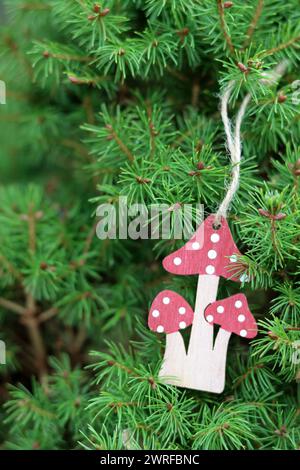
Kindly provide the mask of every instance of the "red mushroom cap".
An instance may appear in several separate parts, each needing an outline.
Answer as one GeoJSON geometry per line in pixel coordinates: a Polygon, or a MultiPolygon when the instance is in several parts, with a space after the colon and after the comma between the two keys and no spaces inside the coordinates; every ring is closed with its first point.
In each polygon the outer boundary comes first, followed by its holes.
{"type": "Polygon", "coordinates": [[[238,335],[249,339],[255,337],[257,334],[257,325],[255,319],[249,309],[246,297],[242,294],[237,294],[228,298],[214,302],[207,307],[205,311],[205,317],[208,322],[212,324],[218,324],[225,330],[238,335]]]}
{"type": "Polygon", "coordinates": [[[236,281],[246,281],[245,274],[241,275],[243,269],[242,265],[238,261],[238,257],[240,253],[234,242],[228,225],[226,219],[222,218],[220,227],[215,229],[214,224],[215,215],[210,215],[201,224],[194,235],[183,247],[164,258],[163,263],[165,270],[174,274],[184,275],[201,274],[206,274],[220,276],[236,281]]]}
{"type": "Polygon", "coordinates": [[[149,328],[154,331],[161,333],[165,332],[167,334],[176,332],[187,327],[192,324],[194,315],[193,310],[186,300],[178,294],[170,290],[164,290],[156,296],[151,306],[148,319],[149,328]]]}

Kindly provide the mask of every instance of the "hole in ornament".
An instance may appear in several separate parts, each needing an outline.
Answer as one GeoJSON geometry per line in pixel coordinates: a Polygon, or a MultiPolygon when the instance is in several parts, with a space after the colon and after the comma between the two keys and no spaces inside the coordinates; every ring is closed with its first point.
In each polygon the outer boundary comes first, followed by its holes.
{"type": "Polygon", "coordinates": [[[220,222],[219,224],[213,223],[212,226],[214,230],[219,230],[222,226],[222,225],[220,222]]]}

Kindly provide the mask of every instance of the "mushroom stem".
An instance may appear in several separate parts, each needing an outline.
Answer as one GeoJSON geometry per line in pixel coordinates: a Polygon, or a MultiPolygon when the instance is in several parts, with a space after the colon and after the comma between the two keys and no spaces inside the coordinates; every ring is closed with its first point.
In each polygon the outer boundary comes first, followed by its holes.
{"type": "Polygon", "coordinates": [[[213,333],[213,326],[207,322],[204,316],[204,312],[207,306],[216,300],[219,280],[219,277],[214,275],[199,275],[198,282],[194,318],[190,338],[186,363],[184,369],[184,387],[220,393],[218,389],[214,384],[215,378],[214,370],[213,333]]]}
{"type": "Polygon", "coordinates": [[[215,370],[214,375],[214,385],[219,392],[216,393],[221,393],[224,389],[225,385],[226,365],[227,351],[230,337],[232,333],[220,328],[215,341],[214,349],[213,353],[215,370]]]}
{"type": "Polygon", "coordinates": [[[185,365],[186,357],[186,352],[184,342],[182,336],[179,332],[175,332],[166,335],[166,345],[164,357],[162,366],[158,376],[166,378],[165,382],[172,385],[181,385],[183,376],[183,369],[185,365]]]}
{"type": "Polygon", "coordinates": [[[218,332],[217,336],[215,340],[214,349],[215,354],[224,357],[226,361],[226,357],[229,340],[231,336],[231,332],[227,331],[222,328],[220,328],[218,332]]]}
{"type": "Polygon", "coordinates": [[[196,356],[200,359],[207,351],[213,349],[213,326],[208,323],[205,318],[204,315],[205,310],[208,305],[216,300],[218,288],[219,277],[214,275],[199,275],[197,289],[195,307],[194,319],[191,332],[188,353],[188,357],[196,356]]]}

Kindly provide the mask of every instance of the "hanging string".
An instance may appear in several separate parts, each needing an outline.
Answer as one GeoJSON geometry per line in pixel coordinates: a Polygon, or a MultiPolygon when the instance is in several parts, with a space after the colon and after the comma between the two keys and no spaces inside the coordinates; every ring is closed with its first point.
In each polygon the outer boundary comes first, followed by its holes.
{"type": "Polygon", "coordinates": [[[251,98],[250,94],[246,95],[241,105],[237,115],[235,126],[234,135],[232,132],[232,126],[228,114],[228,104],[235,81],[231,81],[227,87],[221,99],[221,115],[225,131],[227,141],[227,145],[230,155],[232,166],[231,181],[226,194],[216,214],[215,221],[216,226],[220,225],[221,219],[222,217],[226,218],[229,207],[239,187],[241,154],[241,126],[247,106],[251,98]]]}
{"type": "MultiPolygon", "coordinates": [[[[247,106],[251,98],[250,94],[246,95],[239,109],[236,119],[234,134],[232,132],[232,127],[231,122],[228,116],[228,104],[235,82],[230,81],[221,99],[221,115],[225,131],[228,151],[229,151],[232,165],[231,180],[228,190],[216,214],[214,223],[216,226],[220,225],[221,219],[222,217],[226,218],[229,207],[239,187],[241,155],[241,126],[247,106]]],[[[276,83],[284,74],[289,64],[289,60],[283,60],[260,81],[266,85],[271,85],[276,83]]]]}

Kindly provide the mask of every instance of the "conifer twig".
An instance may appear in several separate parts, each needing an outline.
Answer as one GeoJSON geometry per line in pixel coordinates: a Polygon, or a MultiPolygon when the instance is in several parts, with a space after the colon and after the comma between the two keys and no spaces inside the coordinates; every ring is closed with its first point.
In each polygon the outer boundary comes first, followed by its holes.
{"type": "Polygon", "coordinates": [[[53,307],[43,312],[39,315],[37,320],[39,324],[40,323],[44,323],[43,322],[47,321],[57,315],[59,311],[57,308],[53,307]]]}
{"type": "Polygon", "coordinates": [[[132,163],[134,160],[134,156],[127,146],[126,145],[121,139],[115,130],[112,125],[108,124],[106,127],[110,132],[110,137],[115,140],[115,141],[123,153],[127,156],[128,160],[132,163]]]}
{"type": "Polygon", "coordinates": [[[221,30],[222,30],[225,40],[229,49],[231,53],[234,53],[235,49],[233,45],[231,37],[228,32],[227,29],[227,25],[225,19],[224,12],[223,1],[221,0],[217,0],[217,4],[220,21],[221,30]]]}
{"type": "Polygon", "coordinates": [[[26,312],[26,308],[16,303],[6,299],[2,298],[0,298],[0,306],[1,306],[11,311],[20,315],[24,315],[26,312]]]}
{"type": "Polygon", "coordinates": [[[291,46],[293,46],[296,44],[294,43],[300,42],[300,35],[298,36],[293,38],[288,41],[268,50],[264,51],[260,54],[257,55],[259,55],[268,56],[274,54],[291,46]]]}
{"type": "Polygon", "coordinates": [[[244,43],[244,48],[246,48],[249,44],[251,40],[253,34],[256,28],[258,22],[261,16],[263,10],[264,4],[264,0],[258,0],[257,6],[252,20],[247,31],[246,35],[247,37],[244,43]]]}
{"type": "MultiPolygon", "coordinates": [[[[36,363],[36,367],[39,375],[40,381],[43,382],[47,373],[46,360],[46,350],[42,336],[38,325],[38,321],[36,317],[37,309],[35,300],[32,294],[26,291],[26,313],[24,319],[24,323],[27,329],[30,338],[34,353],[36,363]]],[[[36,248],[36,215],[31,209],[27,216],[29,241],[29,251],[34,257],[36,248]]]]}

